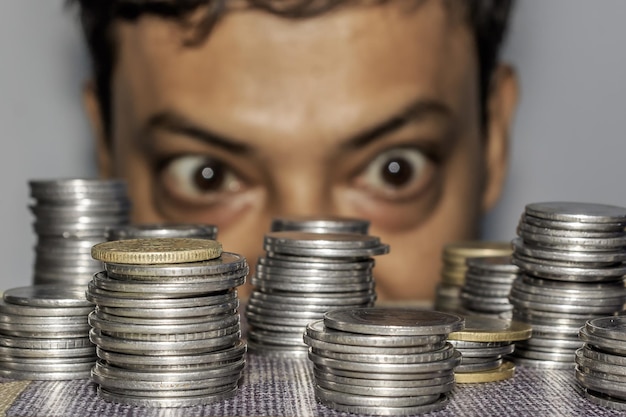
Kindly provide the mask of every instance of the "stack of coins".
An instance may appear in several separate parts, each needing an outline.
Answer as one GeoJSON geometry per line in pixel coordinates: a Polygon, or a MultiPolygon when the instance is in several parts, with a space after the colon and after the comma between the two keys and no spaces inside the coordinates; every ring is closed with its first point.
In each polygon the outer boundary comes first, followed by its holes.
{"type": "Polygon", "coordinates": [[[0,304],[0,376],[23,380],[64,380],[89,378],[90,371],[96,359],[95,348],[88,338],[89,327],[87,317],[94,307],[86,300],[83,286],[42,284],[33,286],[13,288],[6,291],[0,304]]]}
{"type": "Polygon", "coordinates": [[[514,281],[509,300],[514,306],[513,316],[515,320],[526,322],[534,328],[532,338],[517,344],[513,359],[518,363],[532,366],[570,368],[574,366],[575,352],[582,344],[578,337],[578,329],[589,319],[618,313],[622,311],[626,297],[624,282],[626,251],[626,208],[596,204],[567,202],[547,202],[527,205],[518,226],[518,238],[513,240],[514,249],[512,261],[521,268],[522,275],[514,281]]]}
{"type": "Polygon", "coordinates": [[[385,415],[410,415],[430,412],[446,407],[447,395],[454,387],[454,368],[460,363],[460,355],[446,340],[449,333],[461,330],[464,324],[463,318],[453,314],[397,308],[361,308],[357,309],[339,309],[326,312],[324,319],[308,324],[303,340],[310,346],[309,357],[314,364],[315,390],[316,398],[323,404],[336,410],[358,414],[385,415]]]}
{"type": "Polygon", "coordinates": [[[245,361],[246,344],[242,342],[236,287],[244,283],[249,268],[245,258],[233,253],[223,252],[219,242],[205,239],[161,238],[110,241],[95,245],[91,255],[104,263],[106,270],[95,275],[88,288],[87,298],[97,306],[89,316],[90,336],[97,348],[98,361],[92,371],[92,380],[98,384],[98,395],[103,399],[126,404],[159,407],[173,407],[206,404],[232,397],[236,392],[245,361]]]}
{"type": "Polygon", "coordinates": [[[290,231],[310,232],[319,233],[348,233],[367,234],[369,229],[370,221],[363,219],[331,216],[325,217],[291,216],[287,217],[273,218],[271,225],[271,232],[290,231]]]}
{"type": "Polygon", "coordinates": [[[214,225],[177,223],[169,224],[151,223],[153,224],[129,225],[121,225],[108,228],[106,237],[108,241],[134,239],[161,238],[195,238],[217,240],[218,227],[214,225]]]}
{"type": "Polygon", "coordinates": [[[510,242],[472,241],[447,244],[444,248],[442,256],[443,265],[441,275],[441,280],[436,289],[435,309],[440,311],[456,313],[464,313],[464,310],[461,299],[461,292],[465,282],[465,277],[467,270],[467,259],[470,258],[491,256],[510,256],[512,250],[510,242]]]}
{"type": "Polygon", "coordinates": [[[350,233],[316,233],[288,231],[267,233],[264,239],[265,256],[258,259],[255,275],[250,279],[254,289],[246,307],[246,317],[249,325],[248,344],[250,349],[261,353],[295,356],[306,356],[307,347],[302,340],[302,333],[309,322],[323,318],[324,312],[337,307],[360,307],[373,305],[376,298],[375,287],[372,271],[375,261],[370,257],[387,253],[389,249],[388,245],[381,243],[379,237],[350,233]]]}
{"type": "Polygon", "coordinates": [[[90,254],[91,246],[106,240],[106,229],[112,226],[127,224],[129,220],[130,203],[125,182],[120,180],[76,179],[52,180],[29,181],[31,196],[34,201],[30,208],[35,217],[33,228],[37,235],[35,253],[34,284],[57,283],[86,285],[94,273],[102,269],[101,263],[93,260],[90,254]]]}
{"type": "Polygon", "coordinates": [[[513,283],[520,273],[519,268],[511,262],[511,256],[503,256],[501,257],[476,257],[467,259],[467,271],[461,293],[461,300],[464,311],[468,314],[479,315],[496,318],[511,319],[513,307],[510,303],[508,298],[513,283]]]}
{"type": "Polygon", "coordinates": [[[626,317],[622,316],[617,317],[613,316],[588,320],[580,330],[580,337],[585,342],[584,346],[576,351],[576,378],[579,384],[583,388],[584,394],[591,402],[622,411],[626,411],[626,317]]]}
{"type": "Polygon", "coordinates": [[[530,338],[532,330],[529,325],[513,321],[475,316],[465,316],[465,329],[452,333],[448,337],[448,341],[462,354],[461,364],[455,368],[455,378],[457,383],[479,383],[499,381],[514,377],[515,367],[512,362],[503,360],[505,356],[514,352],[515,348],[514,342],[530,338]]]}

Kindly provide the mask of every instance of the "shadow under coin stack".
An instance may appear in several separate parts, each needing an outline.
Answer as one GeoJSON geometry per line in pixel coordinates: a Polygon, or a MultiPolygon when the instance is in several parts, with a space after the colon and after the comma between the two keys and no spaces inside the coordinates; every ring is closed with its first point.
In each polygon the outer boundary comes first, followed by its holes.
{"type": "Polygon", "coordinates": [[[410,415],[430,412],[444,408],[448,400],[447,395],[454,387],[454,368],[459,364],[461,355],[446,341],[449,333],[462,330],[465,321],[462,317],[446,313],[398,308],[360,308],[356,309],[339,309],[327,312],[323,319],[309,324],[303,338],[310,347],[309,358],[314,363],[315,397],[323,404],[336,410],[363,415],[410,415]]]}
{"type": "Polygon", "coordinates": [[[92,275],[102,269],[101,263],[91,258],[91,246],[106,240],[106,231],[109,227],[128,223],[131,204],[127,195],[126,183],[121,180],[75,179],[29,181],[31,196],[36,202],[28,207],[36,217],[33,227],[37,235],[37,241],[35,249],[34,284],[57,283],[86,285],[91,279],[92,275]]]}
{"type": "Polygon", "coordinates": [[[194,224],[177,223],[173,224],[169,224],[151,223],[153,224],[129,225],[123,225],[112,227],[107,230],[106,237],[108,241],[135,239],[160,238],[193,238],[215,240],[217,239],[218,228],[214,225],[194,224]]]}
{"type": "Polygon", "coordinates": [[[532,330],[530,326],[524,323],[492,318],[473,316],[465,316],[465,329],[449,334],[448,340],[462,355],[461,364],[455,368],[455,379],[457,383],[477,383],[494,382],[509,379],[514,376],[515,368],[514,363],[502,359],[507,355],[513,353],[515,348],[514,342],[530,338],[532,330]]]}
{"type": "Polygon", "coordinates": [[[533,331],[532,338],[517,344],[513,359],[516,363],[537,367],[574,368],[575,352],[582,344],[578,337],[578,332],[588,319],[616,314],[622,311],[626,297],[623,278],[626,268],[623,262],[626,258],[626,208],[588,203],[562,202],[528,204],[518,226],[518,238],[513,240],[513,262],[521,268],[523,274],[514,282],[509,299],[514,306],[513,319],[531,324],[533,331]]]}
{"type": "Polygon", "coordinates": [[[584,346],[576,351],[576,378],[579,384],[583,388],[585,397],[596,404],[626,412],[626,316],[613,316],[593,319],[586,322],[585,326],[580,329],[580,337],[585,342],[584,346]]]}
{"type": "Polygon", "coordinates": [[[254,289],[246,307],[246,317],[250,327],[248,333],[248,347],[256,352],[269,355],[306,356],[307,347],[302,340],[302,333],[309,322],[320,319],[326,311],[339,307],[360,307],[373,305],[376,299],[375,285],[372,271],[375,261],[370,257],[388,253],[389,246],[380,242],[379,237],[350,233],[316,233],[287,231],[266,233],[264,240],[266,255],[258,260],[256,271],[251,280],[254,289]]]}
{"type": "Polygon", "coordinates": [[[20,380],[65,380],[89,378],[90,371],[96,359],[95,348],[88,338],[89,328],[87,317],[94,307],[86,300],[84,286],[42,284],[10,289],[3,293],[3,299],[0,303],[0,376],[20,380]]]}
{"type": "Polygon", "coordinates": [[[510,256],[512,251],[510,242],[474,241],[467,241],[448,244],[443,248],[442,259],[443,265],[441,275],[441,280],[436,289],[435,305],[434,306],[436,310],[454,313],[464,313],[461,298],[461,292],[465,283],[467,270],[467,262],[468,258],[492,256],[510,256]]]}
{"type": "Polygon", "coordinates": [[[219,242],[205,239],[162,238],[111,241],[95,245],[92,250],[93,257],[104,263],[106,271],[96,274],[89,286],[86,297],[97,306],[89,317],[91,339],[97,346],[98,361],[92,371],[92,380],[98,384],[98,395],[105,400],[127,404],[157,407],[182,407],[217,402],[234,396],[245,364],[246,345],[242,340],[236,287],[243,284],[249,271],[245,258],[233,253],[223,252],[219,242]]]}
{"type": "Polygon", "coordinates": [[[513,307],[508,299],[513,282],[520,274],[519,268],[511,262],[511,256],[504,256],[500,257],[479,257],[467,259],[467,271],[461,293],[461,300],[464,313],[502,319],[511,319],[513,307]]]}

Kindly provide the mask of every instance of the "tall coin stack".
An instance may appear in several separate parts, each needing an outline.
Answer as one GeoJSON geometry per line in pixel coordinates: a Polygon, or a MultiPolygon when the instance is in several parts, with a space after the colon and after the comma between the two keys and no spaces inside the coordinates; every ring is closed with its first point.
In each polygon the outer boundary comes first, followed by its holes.
{"type": "Polygon", "coordinates": [[[323,404],[335,410],[363,415],[410,415],[430,412],[444,408],[448,401],[447,395],[454,387],[454,368],[459,364],[461,355],[446,340],[449,333],[462,330],[465,321],[462,317],[446,313],[396,308],[358,308],[354,309],[339,309],[327,312],[322,320],[312,322],[307,326],[304,339],[310,347],[309,358],[314,365],[314,391],[317,399],[323,404]]]}
{"type": "Polygon", "coordinates": [[[511,320],[513,307],[510,303],[508,298],[513,283],[520,273],[519,268],[511,262],[511,256],[501,256],[499,257],[476,257],[467,259],[467,271],[461,293],[461,301],[464,313],[511,320]]]}
{"type": "Polygon", "coordinates": [[[101,263],[92,259],[90,252],[93,245],[105,241],[107,227],[128,224],[131,204],[127,195],[126,183],[121,180],[75,179],[62,179],[58,180],[36,180],[29,182],[31,198],[35,201],[29,207],[35,217],[33,228],[37,235],[35,251],[34,284],[57,283],[86,285],[91,279],[92,275],[102,269],[101,263]]]}
{"type": "Polygon", "coordinates": [[[248,344],[250,349],[260,353],[293,356],[306,356],[307,347],[302,340],[302,335],[307,324],[312,321],[321,319],[326,311],[340,307],[360,307],[373,305],[376,299],[375,285],[372,270],[374,266],[373,256],[385,254],[389,251],[389,246],[380,242],[379,237],[352,233],[316,233],[287,231],[267,233],[264,238],[265,257],[259,257],[255,274],[251,279],[253,291],[246,307],[246,317],[249,323],[248,344]]]}
{"type": "Polygon", "coordinates": [[[107,229],[106,237],[108,241],[134,239],[161,238],[193,238],[217,240],[218,227],[214,225],[201,224],[171,223],[173,224],[149,223],[151,224],[129,225],[122,225],[111,227],[107,229]]]}
{"type": "Polygon", "coordinates": [[[96,344],[98,360],[92,371],[92,380],[98,384],[98,395],[105,400],[133,405],[160,407],[181,407],[217,402],[234,396],[245,364],[246,345],[242,340],[236,287],[243,284],[249,271],[245,258],[233,253],[223,252],[220,242],[204,239],[168,238],[154,238],[111,241],[95,245],[92,250],[93,257],[103,262],[106,270],[95,275],[88,288],[87,298],[97,306],[89,316],[91,340],[96,344]]]}
{"type": "Polygon", "coordinates": [[[584,346],[576,351],[576,378],[579,384],[583,388],[585,397],[596,404],[626,412],[626,316],[613,316],[588,320],[580,330],[580,337],[585,342],[584,346]]]}
{"type": "Polygon", "coordinates": [[[32,286],[15,288],[5,291],[0,306],[0,376],[20,380],[64,380],[89,378],[90,371],[96,359],[95,348],[88,337],[89,327],[87,316],[93,309],[92,305],[86,300],[84,286],[77,286],[66,284],[42,284],[32,286]]]}
{"type": "Polygon", "coordinates": [[[616,314],[622,311],[626,297],[624,283],[626,252],[626,208],[598,204],[567,202],[547,202],[527,205],[518,225],[518,237],[513,240],[514,249],[512,261],[521,268],[522,275],[514,281],[509,300],[514,306],[513,319],[531,324],[534,333],[530,339],[517,343],[513,359],[517,363],[539,367],[574,368],[575,351],[583,345],[578,337],[578,331],[588,319],[616,314]]]}
{"type": "Polygon", "coordinates": [[[441,311],[455,313],[464,313],[464,310],[461,299],[461,292],[465,283],[465,277],[467,270],[467,262],[468,258],[491,256],[510,256],[512,251],[510,242],[474,241],[469,241],[465,242],[458,242],[449,244],[444,247],[442,255],[442,261],[443,265],[441,275],[441,280],[436,289],[435,305],[435,309],[441,311]]]}
{"type": "Polygon", "coordinates": [[[513,363],[504,359],[506,355],[513,353],[515,349],[514,342],[527,339],[531,337],[532,328],[528,324],[506,320],[476,316],[465,316],[465,328],[461,331],[450,333],[447,340],[460,352],[462,356],[460,365],[455,368],[455,379],[457,383],[481,383],[505,380],[514,377],[515,367],[513,363]]]}

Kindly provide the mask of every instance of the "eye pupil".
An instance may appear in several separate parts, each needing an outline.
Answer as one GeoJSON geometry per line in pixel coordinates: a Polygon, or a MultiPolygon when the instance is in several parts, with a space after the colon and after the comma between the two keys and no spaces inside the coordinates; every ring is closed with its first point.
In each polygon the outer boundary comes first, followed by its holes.
{"type": "Polygon", "coordinates": [[[414,172],[412,164],[404,158],[397,157],[387,161],[382,168],[381,176],[386,183],[395,187],[400,187],[406,184],[412,179],[414,172]]]}
{"type": "Polygon", "coordinates": [[[224,181],[224,170],[220,163],[216,161],[208,159],[197,169],[194,178],[195,186],[204,191],[215,190],[220,188],[224,181]]]}

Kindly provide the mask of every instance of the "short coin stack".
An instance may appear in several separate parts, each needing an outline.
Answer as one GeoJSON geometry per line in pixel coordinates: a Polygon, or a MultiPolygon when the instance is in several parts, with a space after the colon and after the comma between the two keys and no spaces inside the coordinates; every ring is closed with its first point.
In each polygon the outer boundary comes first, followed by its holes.
{"type": "Polygon", "coordinates": [[[584,390],[584,394],[590,401],[600,405],[626,412],[626,316],[610,316],[588,320],[580,330],[580,337],[585,342],[584,346],[576,351],[576,378],[579,384],[584,390]]]}
{"type": "Polygon", "coordinates": [[[369,229],[370,221],[363,219],[331,216],[323,217],[293,216],[274,218],[271,224],[271,232],[290,231],[310,232],[319,233],[348,233],[367,234],[369,229]]]}
{"type": "Polygon", "coordinates": [[[108,241],[119,240],[157,238],[195,238],[217,240],[218,227],[214,225],[175,223],[171,224],[149,223],[151,224],[129,225],[122,225],[108,228],[106,237],[108,241]]]}
{"type": "Polygon", "coordinates": [[[35,216],[34,229],[38,236],[35,251],[34,284],[53,283],[76,284],[86,285],[94,273],[102,269],[101,263],[92,259],[90,252],[92,246],[106,240],[106,229],[112,226],[127,224],[129,220],[130,203],[125,182],[117,180],[81,179],[67,179],[65,180],[51,180],[29,181],[31,196],[34,202],[29,208],[35,216]]]}
{"type": "Polygon", "coordinates": [[[92,380],[97,383],[99,396],[107,400],[126,404],[159,407],[189,406],[216,402],[234,396],[245,364],[246,345],[241,339],[241,334],[236,287],[244,283],[249,270],[245,258],[233,253],[223,252],[219,242],[205,239],[164,238],[111,241],[95,245],[92,250],[93,257],[103,262],[107,271],[96,274],[89,286],[86,297],[97,306],[89,318],[91,339],[96,345],[99,359],[92,371],[92,380]]]}
{"type": "Polygon", "coordinates": [[[510,242],[474,241],[467,241],[448,244],[444,247],[442,255],[443,268],[441,274],[441,281],[436,289],[435,310],[456,313],[464,313],[461,298],[461,292],[465,283],[467,268],[467,261],[469,258],[490,256],[509,256],[512,251],[510,242]]]}
{"type": "Polygon", "coordinates": [[[518,226],[518,238],[513,240],[514,250],[512,260],[522,271],[522,275],[514,281],[509,300],[514,306],[513,319],[530,324],[533,328],[532,338],[517,344],[513,358],[516,363],[541,367],[572,368],[574,364],[575,352],[582,344],[578,337],[578,329],[589,319],[618,313],[622,311],[626,297],[624,282],[626,251],[626,208],[598,204],[567,202],[548,202],[528,204],[518,226]]]}
{"type": "Polygon", "coordinates": [[[467,259],[467,271],[461,293],[462,306],[466,314],[481,315],[496,318],[511,319],[513,307],[510,303],[508,298],[513,282],[519,275],[519,268],[511,262],[511,256],[504,256],[500,257],[476,257],[467,259]]]}
{"type": "Polygon", "coordinates": [[[32,286],[9,289],[4,294],[0,306],[0,376],[13,379],[30,380],[64,380],[89,378],[90,371],[96,359],[95,348],[88,338],[89,327],[87,317],[94,307],[86,300],[83,286],[42,284],[32,286]]]}
{"type": "Polygon", "coordinates": [[[373,305],[376,298],[374,279],[372,273],[374,260],[370,257],[387,253],[389,249],[388,245],[381,243],[379,237],[350,233],[317,233],[286,231],[265,234],[264,245],[267,255],[258,259],[255,276],[250,279],[254,289],[246,307],[246,316],[249,324],[248,343],[251,350],[262,353],[295,356],[306,356],[307,347],[302,340],[302,333],[309,322],[320,319],[326,311],[339,307],[360,307],[373,305]]]}
{"type": "Polygon", "coordinates": [[[449,333],[461,330],[464,324],[463,318],[453,314],[397,308],[335,309],[326,313],[323,319],[309,324],[304,335],[305,342],[310,346],[309,359],[314,363],[315,395],[320,402],[333,409],[359,414],[384,415],[410,415],[430,412],[446,407],[447,395],[454,387],[454,368],[460,363],[460,355],[446,340],[449,333]]]}
{"type": "Polygon", "coordinates": [[[513,363],[502,358],[514,352],[515,346],[514,342],[530,338],[532,330],[530,326],[523,323],[499,319],[474,316],[465,316],[465,329],[449,334],[448,341],[463,355],[460,365],[455,368],[455,378],[457,383],[479,383],[500,381],[514,377],[515,367],[513,363]]]}

